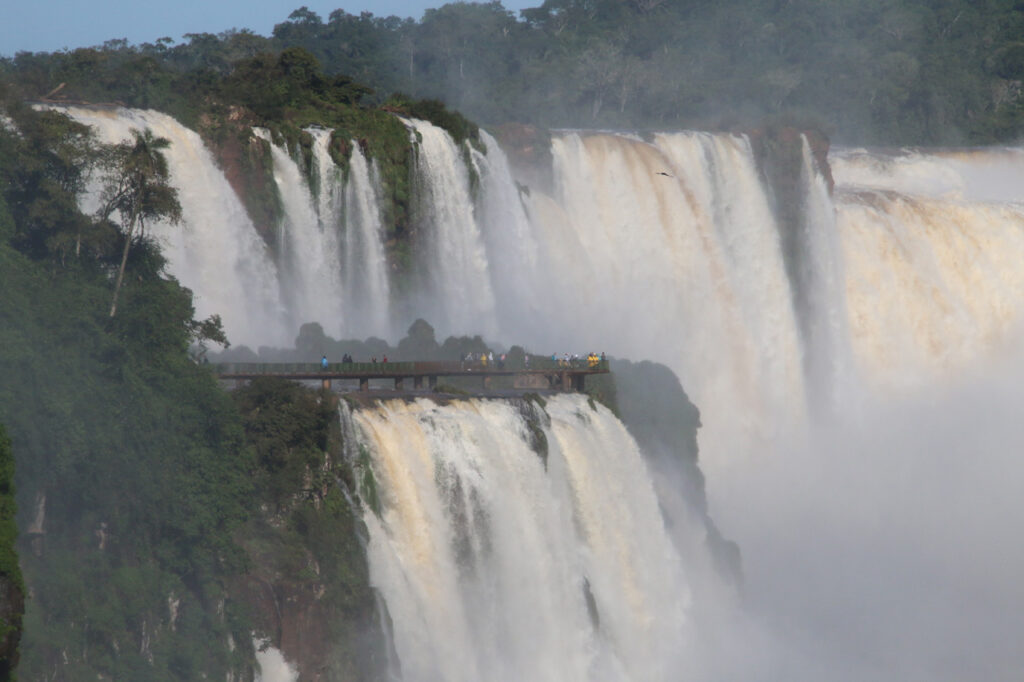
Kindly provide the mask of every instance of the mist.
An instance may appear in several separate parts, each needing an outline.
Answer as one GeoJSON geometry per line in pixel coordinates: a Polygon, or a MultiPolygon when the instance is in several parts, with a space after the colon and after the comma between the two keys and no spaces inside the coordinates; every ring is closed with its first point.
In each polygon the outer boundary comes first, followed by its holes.
{"type": "Polygon", "coordinates": [[[864,408],[811,427],[804,437],[783,439],[737,470],[712,502],[711,512],[725,533],[742,547],[744,574],[741,614],[730,625],[734,646],[711,664],[719,680],[732,674],[771,671],[771,678],[831,680],[1015,680],[1024,663],[1018,635],[1024,630],[1024,591],[1019,578],[1024,567],[1024,550],[1016,540],[1024,530],[1024,465],[1019,456],[1024,436],[1024,359],[1017,356],[944,385],[925,387],[901,398],[874,396],[864,408]]]}

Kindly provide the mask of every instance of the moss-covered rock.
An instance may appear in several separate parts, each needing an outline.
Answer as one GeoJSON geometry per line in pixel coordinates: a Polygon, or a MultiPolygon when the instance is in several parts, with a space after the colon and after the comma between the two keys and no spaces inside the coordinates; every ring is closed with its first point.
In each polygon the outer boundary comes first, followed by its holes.
{"type": "Polygon", "coordinates": [[[385,671],[384,641],[362,541],[366,535],[354,501],[357,496],[373,506],[376,493],[374,482],[356,481],[357,473],[344,458],[337,397],[329,392],[315,391],[284,380],[255,381],[232,394],[243,415],[248,440],[257,453],[257,475],[261,503],[258,511],[237,531],[237,541],[247,552],[250,568],[231,583],[232,597],[244,606],[256,633],[279,649],[287,660],[298,666],[301,679],[356,681],[383,679],[385,671]]]}

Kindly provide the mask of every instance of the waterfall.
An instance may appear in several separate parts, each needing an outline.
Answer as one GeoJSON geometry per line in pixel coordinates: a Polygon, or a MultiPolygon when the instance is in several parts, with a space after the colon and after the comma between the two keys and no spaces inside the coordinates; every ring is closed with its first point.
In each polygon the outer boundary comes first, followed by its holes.
{"type": "MultiPolygon", "coordinates": [[[[284,311],[276,268],[266,246],[257,233],[243,206],[198,135],[164,114],[154,111],[77,107],[60,107],[72,118],[93,128],[101,142],[112,144],[130,139],[133,130],[152,129],[155,135],[168,139],[172,143],[165,153],[169,167],[171,184],[177,189],[183,216],[182,224],[175,226],[159,222],[147,225],[150,234],[158,240],[168,261],[168,271],[194,292],[197,315],[202,318],[212,314],[220,314],[231,343],[283,343],[289,339],[281,323],[284,311]]],[[[90,213],[98,208],[100,187],[94,180],[87,196],[82,198],[83,209],[90,213]]]]}
{"type": "Polygon", "coordinates": [[[376,168],[368,162],[356,140],[351,140],[352,150],[349,162],[349,177],[345,189],[345,280],[346,306],[350,319],[346,320],[347,333],[359,338],[374,336],[388,338],[392,337],[391,298],[387,264],[382,240],[384,229],[378,192],[379,180],[376,168]]]}
{"type": "Polygon", "coordinates": [[[445,131],[429,123],[413,119],[407,122],[419,139],[419,152],[416,158],[416,189],[415,206],[416,226],[421,252],[418,256],[423,291],[412,302],[417,314],[436,320],[436,327],[444,333],[478,333],[491,334],[495,331],[494,316],[494,296],[490,280],[488,259],[474,212],[467,169],[462,152],[445,131]]]}
{"type": "MultiPolygon", "coordinates": [[[[1022,228],[1019,181],[1024,180],[1024,151],[1011,149],[935,153],[837,150],[830,157],[837,185],[832,199],[804,144],[803,209],[812,325],[800,331],[774,219],[746,138],[686,132],[657,134],[646,142],[627,135],[566,132],[553,136],[551,187],[518,186],[502,149],[484,132],[485,153],[456,145],[444,131],[423,121],[407,121],[418,140],[412,199],[418,280],[403,311],[430,320],[441,333],[482,333],[544,353],[593,351],[662,361],[674,369],[705,414],[704,451],[736,452],[733,435],[742,431],[770,438],[772,431],[803,419],[806,406],[860,376],[874,387],[908,386],[957,369],[1004,341],[1020,320],[1022,228]]],[[[286,150],[271,143],[275,180],[285,210],[277,242],[269,250],[198,135],[153,111],[69,107],[67,113],[96,129],[104,142],[123,141],[143,126],[172,141],[167,158],[185,215],[182,226],[153,224],[150,231],[163,245],[170,273],[195,292],[198,315],[221,314],[232,342],[256,345],[289,343],[302,322],[317,320],[332,335],[393,337],[408,321],[394,316],[393,288],[384,251],[380,183],[373,165],[354,141],[345,178],[329,156],[330,131],[314,128],[310,181],[286,150]]],[[[82,206],[96,207],[97,184],[82,206]]]]}
{"type": "MultiPolygon", "coordinates": [[[[342,411],[343,439],[381,505],[364,509],[372,581],[386,600],[403,677],[412,680],[912,679],[1012,679],[1021,668],[1024,552],[1012,540],[1024,532],[1019,451],[1024,358],[1017,348],[1024,326],[1024,150],[927,151],[833,150],[833,193],[803,140],[794,268],[747,137],[676,131],[649,136],[562,131],[551,138],[549,186],[523,186],[492,137],[481,135],[485,151],[455,144],[442,129],[421,121],[407,121],[416,142],[410,222],[416,269],[405,311],[430,320],[443,334],[483,333],[498,343],[523,343],[535,353],[598,352],[663,362],[677,374],[701,413],[700,465],[708,480],[709,512],[727,537],[739,541],[748,580],[739,614],[707,602],[701,528],[666,528],[658,502],[673,522],[685,507],[656,499],[673,494],[666,475],[654,482],[635,444],[611,413],[579,396],[552,397],[546,407],[488,400],[386,402],[342,411]],[[871,398],[851,417],[848,413],[854,387],[871,398]]],[[[168,157],[185,213],[184,227],[151,226],[169,258],[168,270],[196,292],[200,314],[221,312],[233,342],[276,343],[293,338],[296,323],[316,318],[327,330],[360,337],[400,330],[384,253],[380,177],[355,142],[344,179],[329,159],[329,133],[315,130],[311,181],[287,151],[271,144],[276,182],[286,211],[278,243],[267,249],[197,136],[156,112],[71,108],[69,112],[115,142],[146,125],[173,142],[168,157]]]]}
{"type": "Polygon", "coordinates": [[[551,187],[517,184],[503,150],[485,132],[480,137],[486,153],[456,144],[443,130],[423,121],[406,121],[416,142],[411,229],[416,273],[399,308],[385,256],[379,173],[354,141],[345,177],[329,157],[330,132],[314,128],[310,180],[285,149],[269,144],[284,214],[277,242],[268,250],[198,136],[158,112],[72,107],[68,113],[97,128],[104,140],[117,142],[144,125],[173,141],[168,157],[186,218],[182,227],[152,226],[169,260],[168,271],[195,291],[199,315],[220,313],[232,342],[256,345],[288,343],[302,322],[317,320],[334,336],[392,338],[418,315],[434,324],[440,335],[478,333],[544,354],[591,351],[664,362],[676,372],[705,417],[700,437],[704,469],[712,479],[806,418],[808,406],[836,405],[861,379],[873,390],[905,389],[955,374],[1012,339],[1022,315],[1024,217],[1018,188],[1024,179],[1024,151],[1011,149],[932,153],[835,150],[830,160],[837,183],[832,197],[803,140],[801,270],[803,311],[798,311],[771,205],[746,137],[692,132],[660,133],[645,141],[623,134],[560,132],[551,141],[551,187]]]}
{"type": "Polygon", "coordinates": [[[856,360],[870,383],[881,389],[915,388],[923,382],[953,376],[1011,342],[1021,322],[1024,275],[1019,265],[1024,255],[1024,207],[1016,203],[968,203],[959,200],[861,190],[843,190],[837,194],[849,308],[850,338],[856,360]]]}
{"type": "Polygon", "coordinates": [[[326,266],[334,269],[340,283],[340,319],[336,320],[342,334],[363,338],[370,336],[389,338],[392,334],[390,283],[382,239],[384,228],[378,192],[379,180],[377,171],[366,158],[356,140],[350,140],[351,148],[347,180],[330,155],[329,147],[333,131],[321,128],[312,128],[307,131],[313,136],[312,154],[316,179],[317,213],[322,247],[325,251],[338,253],[339,260],[326,266]]]}
{"type": "Polygon", "coordinates": [[[332,159],[329,149],[332,137],[332,131],[324,128],[307,128],[306,132],[313,138],[312,150],[312,178],[315,184],[316,207],[319,227],[323,234],[334,233],[343,227],[343,181],[340,171],[332,159]]]}
{"type": "Polygon", "coordinates": [[[560,352],[577,348],[661,361],[674,369],[705,416],[701,436],[702,450],[724,455],[708,461],[710,467],[723,466],[745,446],[743,433],[764,436],[799,417],[804,408],[801,347],[777,230],[748,142],[742,137],[684,133],[659,135],[649,144],[619,135],[566,133],[553,140],[555,186],[551,194],[532,189],[528,202],[537,241],[551,264],[540,281],[551,282],[545,301],[551,317],[541,318],[537,336],[543,346],[560,352]]]}
{"type": "Polygon", "coordinates": [[[512,177],[505,154],[492,136],[481,130],[480,134],[486,153],[471,150],[472,165],[480,180],[480,190],[475,202],[475,213],[483,238],[490,266],[490,279],[495,295],[495,318],[501,325],[502,338],[513,339],[544,317],[544,301],[549,292],[549,279],[544,276],[550,266],[550,262],[542,259],[542,254],[517,186],[512,177]]]}
{"type": "Polygon", "coordinates": [[[500,401],[468,400],[445,406],[421,399],[411,403],[393,401],[345,413],[346,429],[359,442],[348,447],[364,451],[380,496],[379,515],[366,505],[371,580],[385,596],[394,624],[394,640],[404,680],[670,680],[686,653],[690,591],[681,560],[667,536],[642,456],[621,423],[602,406],[591,407],[582,396],[558,396],[542,409],[500,401]],[[531,448],[531,429],[542,429],[547,445],[543,455],[531,448]]]}
{"type": "Polygon", "coordinates": [[[989,148],[972,150],[929,152],[906,150],[894,153],[870,151],[862,149],[835,149],[829,159],[834,176],[844,187],[888,191],[901,194],[960,200],[975,203],[997,203],[1017,202],[1021,201],[1021,188],[1024,183],[1024,149],[1012,148],[989,148]]]}
{"type": "MultiPolygon", "coordinates": [[[[322,221],[308,183],[296,162],[285,149],[273,143],[269,130],[254,127],[254,134],[268,143],[273,158],[273,175],[284,209],[278,234],[279,260],[282,264],[284,287],[289,296],[289,310],[292,330],[307,322],[319,322],[327,333],[340,336],[342,328],[342,289],[340,271],[341,257],[337,226],[322,221]]],[[[321,183],[329,179],[328,186],[333,186],[334,180],[327,171],[328,178],[321,178],[321,183]]],[[[333,202],[325,196],[325,208],[330,209],[333,202]]],[[[321,158],[317,165],[322,168],[327,165],[321,158]]]]}
{"type": "Polygon", "coordinates": [[[822,174],[816,168],[809,141],[801,136],[802,156],[801,183],[805,206],[802,238],[805,244],[802,280],[808,288],[804,299],[807,303],[809,327],[804,343],[809,389],[812,396],[812,406],[833,412],[851,400],[854,380],[847,319],[846,296],[840,237],[836,223],[836,210],[822,174]]]}

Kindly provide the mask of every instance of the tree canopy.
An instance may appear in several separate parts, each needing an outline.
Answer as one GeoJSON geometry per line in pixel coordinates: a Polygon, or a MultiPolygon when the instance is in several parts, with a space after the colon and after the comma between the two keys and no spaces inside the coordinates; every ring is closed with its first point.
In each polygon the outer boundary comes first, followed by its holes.
{"type": "Polygon", "coordinates": [[[866,0],[854,3],[835,0],[546,0],[516,16],[499,2],[455,2],[426,11],[420,21],[335,10],[325,19],[306,7],[297,8],[265,38],[244,29],[186,35],[183,43],[171,46],[169,38],[133,47],[123,41],[51,54],[21,53],[0,63],[0,74],[17,81],[29,96],[43,96],[64,81],[63,95],[163,109],[188,122],[187,110],[212,93],[246,101],[269,117],[319,96],[378,106],[397,92],[414,99],[436,99],[485,124],[517,121],[550,127],[711,128],[751,127],[778,118],[819,126],[845,143],[920,144],[984,143],[1018,138],[1024,125],[1024,6],[1015,0],[866,0]]]}

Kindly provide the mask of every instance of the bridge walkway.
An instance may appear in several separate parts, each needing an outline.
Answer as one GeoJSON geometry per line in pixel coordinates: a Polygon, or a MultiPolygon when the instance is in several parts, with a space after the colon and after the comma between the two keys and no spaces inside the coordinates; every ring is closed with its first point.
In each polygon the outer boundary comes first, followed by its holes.
{"type": "Polygon", "coordinates": [[[395,390],[406,390],[406,380],[412,379],[414,390],[422,390],[425,378],[430,391],[436,388],[439,377],[479,378],[484,389],[488,388],[492,377],[543,377],[552,390],[584,392],[586,376],[610,373],[608,360],[570,364],[547,361],[540,363],[533,362],[531,367],[508,368],[479,363],[430,361],[360,363],[329,363],[324,367],[318,363],[210,363],[212,370],[222,380],[246,381],[265,376],[272,376],[292,380],[321,382],[322,388],[331,389],[332,382],[346,380],[358,382],[359,391],[368,392],[370,380],[393,380],[395,390]]]}

